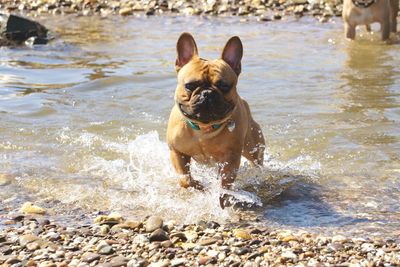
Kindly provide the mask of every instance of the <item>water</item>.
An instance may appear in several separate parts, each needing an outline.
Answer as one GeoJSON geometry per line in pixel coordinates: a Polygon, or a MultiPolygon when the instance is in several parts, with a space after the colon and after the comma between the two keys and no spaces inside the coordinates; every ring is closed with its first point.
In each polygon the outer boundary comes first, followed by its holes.
{"type": "Polygon", "coordinates": [[[142,216],[157,213],[167,218],[187,223],[208,219],[224,222],[238,220],[245,214],[265,225],[322,232],[397,237],[400,224],[400,66],[398,62],[400,46],[396,40],[390,45],[380,43],[378,33],[371,35],[360,30],[356,43],[344,41],[340,19],[321,25],[313,19],[287,20],[275,23],[241,22],[236,18],[162,17],[111,18],[44,17],[40,19],[57,37],[57,41],[42,47],[0,48],[0,172],[13,176],[11,184],[0,187],[0,210],[17,209],[22,202],[30,200],[49,209],[50,214],[60,219],[83,212],[118,211],[127,216],[142,216]],[[168,116],[172,106],[176,79],[174,67],[176,39],[183,30],[194,34],[201,57],[218,58],[226,41],[233,35],[240,36],[244,45],[244,55],[238,88],[240,95],[249,102],[255,119],[260,123],[267,142],[264,169],[254,170],[243,163],[236,184],[238,199],[263,206],[249,209],[221,210],[218,203],[217,169],[194,164],[194,176],[207,185],[208,192],[195,192],[179,188],[169,158],[165,135],[168,116]]]}

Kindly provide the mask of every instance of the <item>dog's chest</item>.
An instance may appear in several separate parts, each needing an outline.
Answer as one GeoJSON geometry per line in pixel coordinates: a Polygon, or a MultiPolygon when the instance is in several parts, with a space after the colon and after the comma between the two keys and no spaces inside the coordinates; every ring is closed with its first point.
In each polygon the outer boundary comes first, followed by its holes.
{"type": "Polygon", "coordinates": [[[352,15],[351,17],[355,24],[359,25],[364,24],[369,24],[374,22],[374,17],[373,13],[370,8],[357,8],[353,10],[352,15]]]}

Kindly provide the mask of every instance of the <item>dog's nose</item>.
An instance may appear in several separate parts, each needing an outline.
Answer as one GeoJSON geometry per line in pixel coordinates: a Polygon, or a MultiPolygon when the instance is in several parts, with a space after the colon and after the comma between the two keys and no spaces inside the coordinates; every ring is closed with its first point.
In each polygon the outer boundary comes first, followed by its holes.
{"type": "Polygon", "coordinates": [[[216,101],[216,93],[211,90],[203,90],[201,93],[200,97],[203,103],[204,102],[206,104],[211,105],[215,103],[216,101]]]}

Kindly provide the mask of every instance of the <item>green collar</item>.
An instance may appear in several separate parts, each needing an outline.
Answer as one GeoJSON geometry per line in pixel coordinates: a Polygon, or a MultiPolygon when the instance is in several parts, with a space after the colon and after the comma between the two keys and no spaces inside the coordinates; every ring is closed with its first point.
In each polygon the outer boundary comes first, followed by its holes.
{"type": "MultiPolygon", "coordinates": [[[[187,119],[185,119],[188,125],[193,129],[198,131],[201,130],[200,126],[196,123],[187,119]]],[[[215,130],[221,127],[222,124],[214,124],[210,127],[215,130]]]]}

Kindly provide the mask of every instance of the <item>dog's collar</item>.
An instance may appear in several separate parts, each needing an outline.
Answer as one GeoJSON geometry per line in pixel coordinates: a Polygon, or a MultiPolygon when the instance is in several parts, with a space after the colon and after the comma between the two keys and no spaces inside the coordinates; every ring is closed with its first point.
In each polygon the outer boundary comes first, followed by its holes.
{"type": "Polygon", "coordinates": [[[352,0],[352,2],[356,7],[363,8],[367,8],[374,4],[377,1],[375,0],[371,0],[368,2],[360,2],[356,0],[352,0]]]}
{"type": "Polygon", "coordinates": [[[202,130],[203,131],[209,132],[210,130],[214,130],[219,129],[222,125],[224,123],[216,124],[209,125],[202,127],[198,124],[188,119],[185,119],[187,124],[193,129],[198,131],[202,130]]]}

